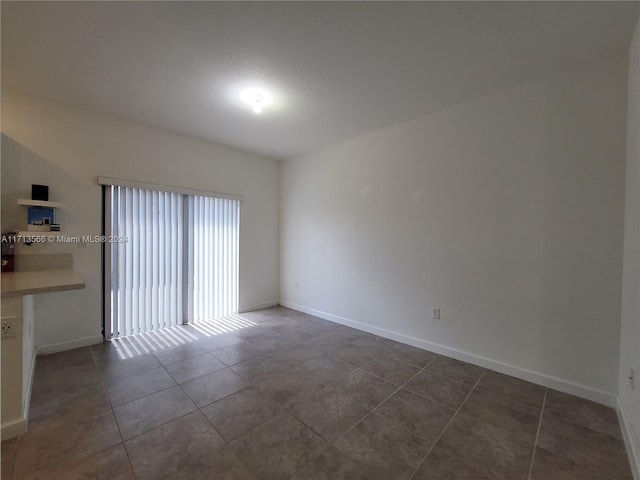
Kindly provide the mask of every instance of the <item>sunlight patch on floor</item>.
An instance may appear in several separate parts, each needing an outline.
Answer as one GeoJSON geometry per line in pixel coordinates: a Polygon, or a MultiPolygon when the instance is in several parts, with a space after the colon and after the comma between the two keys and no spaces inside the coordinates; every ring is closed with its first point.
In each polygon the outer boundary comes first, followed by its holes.
{"type": "Polygon", "coordinates": [[[257,324],[236,314],[207,319],[183,325],[179,325],[137,334],[115,338],[111,340],[112,346],[123,360],[138,356],[176,347],[218,335],[226,334],[256,325],[257,324]]]}

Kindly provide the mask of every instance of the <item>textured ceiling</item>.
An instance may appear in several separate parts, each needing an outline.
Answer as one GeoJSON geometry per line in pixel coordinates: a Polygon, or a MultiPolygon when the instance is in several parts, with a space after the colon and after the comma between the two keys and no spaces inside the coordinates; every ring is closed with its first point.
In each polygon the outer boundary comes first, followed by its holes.
{"type": "Polygon", "coordinates": [[[187,2],[92,2],[64,3],[2,2],[2,81],[4,86],[276,158],[288,158],[547,74],[623,51],[628,45],[639,11],[639,3],[589,2],[584,3],[384,2],[359,3],[341,2],[233,3],[187,2]],[[272,92],[275,102],[258,117],[239,101],[238,92],[247,86],[260,86],[272,92]]]}

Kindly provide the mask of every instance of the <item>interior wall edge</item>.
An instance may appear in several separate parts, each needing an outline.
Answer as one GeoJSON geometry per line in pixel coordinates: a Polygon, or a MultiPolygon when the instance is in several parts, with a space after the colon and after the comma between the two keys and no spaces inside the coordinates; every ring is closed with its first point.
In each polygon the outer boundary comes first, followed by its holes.
{"type": "Polygon", "coordinates": [[[278,305],[278,299],[273,299],[275,300],[271,300],[255,304],[249,305],[239,306],[238,311],[239,313],[243,313],[273,307],[278,305]]]}

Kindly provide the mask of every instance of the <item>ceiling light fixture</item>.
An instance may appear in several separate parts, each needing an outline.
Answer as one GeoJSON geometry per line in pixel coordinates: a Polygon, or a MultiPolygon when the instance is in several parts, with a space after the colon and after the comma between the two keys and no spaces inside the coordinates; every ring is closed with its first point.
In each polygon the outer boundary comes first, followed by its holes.
{"type": "Polygon", "coordinates": [[[272,97],[266,92],[260,89],[256,88],[250,88],[243,91],[240,95],[242,100],[246,103],[251,106],[254,113],[259,115],[262,111],[262,109],[272,101],[272,97]]]}

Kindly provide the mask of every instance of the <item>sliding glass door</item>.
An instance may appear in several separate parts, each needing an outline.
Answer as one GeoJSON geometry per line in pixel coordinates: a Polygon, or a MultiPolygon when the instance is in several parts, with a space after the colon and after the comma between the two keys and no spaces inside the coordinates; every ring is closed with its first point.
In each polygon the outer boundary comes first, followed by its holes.
{"type": "Polygon", "coordinates": [[[119,185],[106,185],[105,190],[105,232],[107,239],[112,241],[105,244],[105,337],[115,337],[135,334],[184,323],[210,319],[238,312],[239,200],[184,193],[158,190],[119,185]]]}

